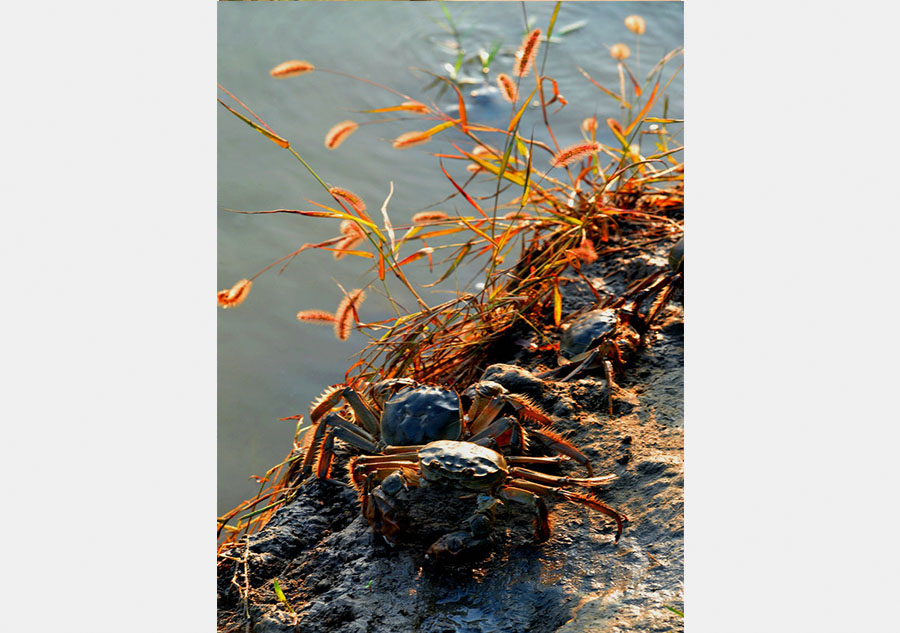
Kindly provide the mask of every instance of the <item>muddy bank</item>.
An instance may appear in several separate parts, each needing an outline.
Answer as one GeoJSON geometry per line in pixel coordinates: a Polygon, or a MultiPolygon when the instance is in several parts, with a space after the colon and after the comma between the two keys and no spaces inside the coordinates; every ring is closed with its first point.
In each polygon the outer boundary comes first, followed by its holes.
{"type": "MultiPolygon", "coordinates": [[[[471,513],[472,502],[436,488],[416,490],[412,527],[403,544],[392,549],[373,533],[360,511],[354,490],[338,483],[310,480],[291,504],[281,509],[263,531],[229,554],[247,562],[221,565],[218,581],[219,630],[244,630],[246,623],[237,585],[250,586],[250,631],[415,632],[683,631],[683,619],[665,607],[683,610],[683,312],[680,294],[664,311],[645,348],[618,379],[612,418],[607,414],[606,383],[599,371],[569,383],[542,381],[534,375],[556,366],[555,352],[530,351],[531,334],[524,330],[511,335],[483,376],[532,397],[557,420],[556,428],[591,459],[596,474],[615,473],[619,479],[597,490],[601,500],[629,517],[617,545],[614,521],[583,506],[550,500],[552,535],[546,543],[534,543],[531,513],[522,506],[506,505],[498,512],[492,545],[483,557],[470,562],[438,565],[423,556],[428,545],[471,513]],[[295,614],[277,600],[271,583],[276,577],[295,614]]],[[[629,282],[666,266],[670,240],[622,257],[584,267],[583,272],[599,291],[621,294],[629,282]]],[[[595,302],[585,283],[579,280],[564,286],[563,316],[595,302]]],[[[350,453],[339,447],[335,471],[342,480],[350,453]]],[[[584,476],[574,463],[565,463],[554,474],[584,476]]]]}

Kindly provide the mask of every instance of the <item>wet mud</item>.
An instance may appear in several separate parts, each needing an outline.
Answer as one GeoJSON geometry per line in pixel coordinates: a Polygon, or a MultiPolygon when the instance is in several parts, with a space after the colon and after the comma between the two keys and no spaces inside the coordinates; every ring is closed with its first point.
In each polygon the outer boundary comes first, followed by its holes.
{"type": "MultiPolygon", "coordinates": [[[[425,557],[426,548],[438,537],[457,528],[472,511],[474,499],[437,487],[414,490],[410,529],[398,546],[389,547],[362,518],[355,491],[341,483],[309,479],[294,502],[281,509],[263,531],[227,554],[236,560],[218,567],[219,631],[381,633],[412,630],[430,633],[547,632],[663,632],[684,630],[683,619],[666,607],[683,611],[683,302],[680,292],[666,307],[639,354],[616,380],[612,418],[607,411],[607,384],[599,370],[567,383],[541,380],[534,375],[557,366],[556,352],[535,350],[536,337],[524,330],[512,334],[483,374],[511,390],[531,396],[556,420],[555,428],[591,459],[596,475],[615,473],[618,479],[595,490],[600,499],[628,517],[620,542],[615,543],[615,522],[588,507],[550,499],[552,534],[546,543],[534,542],[532,514],[523,506],[506,504],[498,511],[491,546],[476,559],[439,564],[425,557]],[[272,586],[276,577],[294,613],[278,600],[272,586]],[[249,587],[249,623],[237,586],[249,587]]],[[[665,267],[672,239],[608,261],[584,266],[582,271],[600,293],[622,294],[629,283],[665,267]]],[[[594,294],[575,275],[564,288],[563,318],[594,304],[594,294]]],[[[335,477],[345,482],[350,449],[337,448],[335,477]]],[[[576,463],[568,461],[549,474],[584,476],[576,463]]]]}

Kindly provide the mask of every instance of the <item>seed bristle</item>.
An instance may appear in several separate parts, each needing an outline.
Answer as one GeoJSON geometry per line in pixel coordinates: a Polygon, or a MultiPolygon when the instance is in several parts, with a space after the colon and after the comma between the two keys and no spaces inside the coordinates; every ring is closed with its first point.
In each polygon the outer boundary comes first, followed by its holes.
{"type": "Polygon", "coordinates": [[[504,73],[500,73],[497,77],[497,81],[501,94],[505,100],[514,103],[517,99],[518,94],[516,85],[508,75],[504,73]]]}
{"type": "Polygon", "coordinates": [[[356,317],[356,313],[359,307],[365,298],[365,292],[361,289],[355,289],[349,293],[343,298],[338,307],[335,314],[335,333],[338,339],[345,340],[349,337],[353,321],[356,317]]]}
{"type": "Polygon", "coordinates": [[[412,216],[412,223],[414,224],[423,225],[447,219],[450,217],[445,213],[440,211],[427,211],[417,213],[412,216]]]}
{"type": "Polygon", "coordinates": [[[326,148],[331,150],[335,149],[354,132],[358,128],[358,124],[351,120],[346,120],[335,125],[327,132],[324,143],[326,148]]]}
{"type": "Polygon", "coordinates": [[[270,70],[270,75],[275,78],[281,79],[295,76],[307,73],[314,70],[315,66],[308,62],[300,60],[290,60],[279,64],[270,70]]]}
{"type": "Polygon", "coordinates": [[[230,289],[222,290],[217,293],[217,305],[226,309],[234,307],[243,302],[247,297],[252,286],[252,281],[247,279],[243,279],[238,282],[230,289]]]}
{"type": "Polygon", "coordinates": [[[560,167],[568,165],[588,155],[600,150],[601,146],[598,142],[586,142],[571,145],[561,150],[551,158],[550,164],[555,167],[560,167]]]}
{"type": "Polygon", "coordinates": [[[333,196],[341,199],[349,204],[360,214],[364,212],[366,208],[365,202],[356,194],[348,190],[337,187],[332,187],[328,190],[333,196]]]}
{"type": "Polygon", "coordinates": [[[414,131],[402,134],[393,141],[392,146],[396,149],[405,149],[428,142],[432,137],[426,132],[414,131]]]}
{"type": "Polygon", "coordinates": [[[336,320],[334,315],[325,311],[312,309],[313,310],[304,310],[300,311],[296,314],[296,318],[300,321],[312,321],[326,323],[332,323],[336,320]]]}
{"type": "Polygon", "coordinates": [[[536,55],[539,46],[541,34],[541,29],[534,29],[524,38],[520,47],[516,54],[516,60],[514,66],[514,74],[519,77],[523,77],[528,73],[536,55]]]}

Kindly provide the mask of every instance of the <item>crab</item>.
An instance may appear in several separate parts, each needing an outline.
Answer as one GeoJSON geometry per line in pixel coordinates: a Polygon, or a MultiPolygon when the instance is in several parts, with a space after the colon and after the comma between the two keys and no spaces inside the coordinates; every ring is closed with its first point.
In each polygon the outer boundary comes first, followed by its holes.
{"type": "Polygon", "coordinates": [[[526,505],[534,512],[534,535],[537,542],[546,541],[550,536],[549,513],[544,498],[554,497],[585,505],[614,519],[616,523],[615,543],[620,539],[626,517],[591,495],[565,490],[564,486],[575,485],[589,487],[607,483],[615,479],[615,474],[585,478],[553,476],[524,468],[520,465],[538,463],[551,458],[506,456],[492,449],[470,442],[437,440],[411,451],[386,455],[359,457],[352,461],[350,469],[353,484],[359,491],[363,514],[373,528],[392,546],[408,524],[406,508],[409,489],[437,485],[454,490],[462,495],[472,492],[477,493],[476,509],[472,515],[461,522],[460,529],[443,535],[427,549],[426,556],[438,559],[455,557],[480,550],[490,543],[496,508],[503,501],[526,505]]]}
{"type": "Polygon", "coordinates": [[[542,373],[537,377],[567,381],[594,367],[602,367],[608,386],[608,410],[612,416],[612,390],[614,386],[614,375],[629,363],[644,343],[645,336],[663,307],[681,284],[683,274],[663,271],[654,273],[632,286],[626,294],[580,316],[564,329],[560,338],[560,367],[542,373]],[[652,301],[646,312],[642,311],[643,303],[653,296],[652,301]]]}
{"type": "Polygon", "coordinates": [[[436,440],[463,440],[494,449],[509,447],[516,452],[524,452],[527,442],[532,440],[561,455],[550,459],[557,463],[563,460],[563,455],[580,463],[592,475],[592,467],[588,458],[563,438],[551,430],[552,420],[539,406],[523,395],[512,393],[494,381],[483,381],[473,384],[463,395],[472,402],[464,413],[460,394],[453,390],[421,384],[411,379],[402,378],[378,381],[362,393],[352,387],[340,384],[329,387],[312,404],[310,415],[314,428],[308,432],[306,452],[302,467],[303,477],[311,474],[315,465],[316,477],[328,479],[333,455],[334,439],[338,438],[356,448],[371,454],[408,453],[436,440]],[[540,428],[530,428],[526,431],[520,420],[535,422],[540,428]],[[343,399],[348,405],[341,411],[346,415],[333,411],[343,399]],[[514,415],[499,415],[510,410],[514,415]]]}

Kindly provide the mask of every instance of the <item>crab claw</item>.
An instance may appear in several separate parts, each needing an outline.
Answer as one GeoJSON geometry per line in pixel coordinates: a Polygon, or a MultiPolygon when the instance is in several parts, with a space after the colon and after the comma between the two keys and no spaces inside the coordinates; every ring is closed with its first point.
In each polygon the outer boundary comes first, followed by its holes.
{"type": "Polygon", "coordinates": [[[431,545],[426,552],[426,557],[437,561],[452,558],[458,558],[465,555],[477,553],[491,544],[490,536],[477,537],[468,531],[463,530],[446,534],[431,545]]]}

